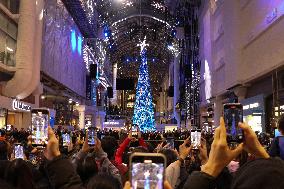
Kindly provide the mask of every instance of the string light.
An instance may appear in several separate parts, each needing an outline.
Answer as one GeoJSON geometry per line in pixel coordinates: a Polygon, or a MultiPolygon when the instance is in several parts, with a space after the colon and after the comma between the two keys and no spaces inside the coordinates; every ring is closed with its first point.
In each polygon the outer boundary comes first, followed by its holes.
{"type": "Polygon", "coordinates": [[[140,53],[142,61],[140,65],[139,72],[138,82],[136,90],[136,98],[135,102],[133,120],[133,124],[137,125],[140,129],[142,131],[151,131],[156,130],[155,125],[154,112],[154,108],[153,106],[151,90],[150,81],[148,70],[146,51],[146,46],[149,46],[146,42],[146,37],[145,37],[143,42],[139,42],[141,43],[136,46],[140,46],[141,50],[140,53]]]}

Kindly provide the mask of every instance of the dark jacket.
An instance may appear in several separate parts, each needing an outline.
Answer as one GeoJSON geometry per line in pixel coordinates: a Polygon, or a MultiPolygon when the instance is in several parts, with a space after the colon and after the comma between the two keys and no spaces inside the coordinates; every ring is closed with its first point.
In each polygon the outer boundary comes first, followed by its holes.
{"type": "Polygon", "coordinates": [[[269,155],[272,157],[279,157],[284,160],[284,139],[283,141],[284,137],[282,136],[278,137],[276,137],[273,141],[271,147],[269,151],[269,155]]]}
{"type": "Polygon", "coordinates": [[[48,177],[49,182],[52,189],[84,189],[83,185],[79,176],[73,166],[70,160],[69,160],[64,157],[60,156],[51,161],[47,161],[45,165],[45,170],[48,177]]]}
{"type": "Polygon", "coordinates": [[[216,187],[216,183],[215,178],[205,173],[197,171],[195,171],[189,176],[184,186],[184,189],[215,189],[216,187]]]}
{"type": "MultiPolygon", "coordinates": [[[[270,158],[268,159],[259,159],[252,161],[245,164],[239,169],[234,178],[231,185],[231,189],[284,189],[284,162],[278,158],[270,158]]],[[[195,172],[189,176],[185,185],[183,189],[215,189],[216,185],[216,180],[211,176],[205,173],[199,172],[195,172]]]]}

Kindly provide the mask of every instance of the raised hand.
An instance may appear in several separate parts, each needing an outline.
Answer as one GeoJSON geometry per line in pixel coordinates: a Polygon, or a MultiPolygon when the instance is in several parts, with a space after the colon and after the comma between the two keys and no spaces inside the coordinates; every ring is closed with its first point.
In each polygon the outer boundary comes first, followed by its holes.
{"type": "Polygon", "coordinates": [[[193,147],[192,144],[189,148],[187,145],[191,143],[190,142],[189,138],[185,140],[183,144],[179,146],[179,157],[183,159],[183,160],[188,156],[191,151],[193,147]]]}
{"type": "Polygon", "coordinates": [[[232,150],[229,149],[227,142],[227,137],[225,125],[223,117],[221,117],[220,120],[220,125],[215,131],[214,140],[211,146],[211,150],[209,156],[209,158],[206,164],[202,166],[201,171],[206,173],[214,177],[217,177],[221,172],[224,168],[226,166],[243,151],[243,144],[240,144],[236,149],[232,150]]]}
{"type": "Polygon", "coordinates": [[[269,158],[269,156],[265,149],[264,148],[260,143],[254,131],[245,123],[239,123],[239,127],[244,131],[245,139],[244,144],[244,148],[248,153],[252,154],[257,158],[269,158]]]}
{"type": "Polygon", "coordinates": [[[56,157],[61,155],[60,151],[59,150],[59,144],[58,140],[55,135],[51,127],[48,127],[48,141],[46,149],[44,153],[44,155],[48,160],[52,160],[56,157]]]}

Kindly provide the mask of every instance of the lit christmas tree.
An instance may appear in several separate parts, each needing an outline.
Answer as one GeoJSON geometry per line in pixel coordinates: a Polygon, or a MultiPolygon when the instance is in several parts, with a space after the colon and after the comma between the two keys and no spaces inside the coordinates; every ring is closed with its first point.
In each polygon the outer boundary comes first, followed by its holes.
{"type": "Polygon", "coordinates": [[[138,125],[141,131],[145,132],[146,131],[151,131],[156,130],[155,126],[154,111],[152,100],[151,90],[148,69],[146,52],[146,48],[145,47],[149,45],[147,44],[146,43],[146,36],[144,40],[141,44],[137,45],[141,47],[141,49],[140,53],[142,62],[141,63],[139,70],[139,75],[138,82],[136,90],[136,97],[134,109],[133,124],[138,125]]]}

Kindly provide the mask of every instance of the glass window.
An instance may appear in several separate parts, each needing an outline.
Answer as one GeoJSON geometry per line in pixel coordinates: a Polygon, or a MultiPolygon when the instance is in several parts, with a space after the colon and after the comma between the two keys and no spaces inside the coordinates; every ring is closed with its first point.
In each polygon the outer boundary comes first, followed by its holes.
{"type": "Polygon", "coordinates": [[[16,40],[17,38],[17,26],[14,22],[9,20],[5,15],[0,13],[0,29],[11,36],[13,38],[16,40]]]}
{"type": "Polygon", "coordinates": [[[4,5],[6,7],[8,7],[8,0],[0,0],[0,3],[4,5]]]}
{"type": "Polygon", "coordinates": [[[7,110],[2,108],[0,108],[0,129],[5,129],[6,125],[6,116],[7,110]]]}
{"type": "Polygon", "coordinates": [[[6,36],[5,33],[0,30],[0,63],[4,63],[5,51],[6,36]]]}
{"type": "Polygon", "coordinates": [[[17,27],[14,23],[10,22],[8,23],[7,32],[12,38],[17,39],[17,27]]]}
{"type": "Polygon", "coordinates": [[[8,22],[7,24],[7,18],[4,16],[5,15],[0,13],[0,29],[6,32],[7,30],[7,26],[8,22]]]}
{"type": "Polygon", "coordinates": [[[16,41],[14,40],[8,36],[7,35],[6,46],[6,65],[11,66],[15,66],[15,61],[16,45],[16,41]]]}
{"type": "Polygon", "coordinates": [[[18,14],[19,12],[19,7],[20,1],[18,0],[0,0],[0,3],[4,5],[7,9],[9,9],[12,14],[18,14]]]}
{"type": "Polygon", "coordinates": [[[5,34],[4,32],[0,30],[0,63],[6,64],[8,66],[15,66],[15,62],[16,44],[16,40],[12,39],[9,35],[5,34]]]}

